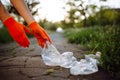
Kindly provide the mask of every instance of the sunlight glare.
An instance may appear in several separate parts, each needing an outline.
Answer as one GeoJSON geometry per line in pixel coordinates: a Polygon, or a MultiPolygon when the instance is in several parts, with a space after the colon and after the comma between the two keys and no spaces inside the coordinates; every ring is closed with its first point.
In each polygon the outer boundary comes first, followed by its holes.
{"type": "Polygon", "coordinates": [[[64,7],[65,3],[61,0],[40,0],[40,7],[41,7],[38,13],[39,13],[39,17],[42,19],[46,18],[48,21],[57,22],[55,21],[60,21],[64,19],[65,12],[62,8],[64,7]]]}

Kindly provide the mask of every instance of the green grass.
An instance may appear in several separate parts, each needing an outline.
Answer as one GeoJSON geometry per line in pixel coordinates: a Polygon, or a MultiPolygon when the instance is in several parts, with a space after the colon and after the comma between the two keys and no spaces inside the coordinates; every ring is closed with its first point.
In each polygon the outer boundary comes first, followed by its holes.
{"type": "Polygon", "coordinates": [[[120,26],[113,26],[101,27],[98,26],[94,27],[85,28],[77,29],[70,29],[65,31],[65,33],[64,33],[68,40],[68,42],[73,43],[79,44],[83,46],[89,50],[89,53],[93,53],[93,55],[96,51],[100,51],[102,53],[101,58],[101,63],[100,65],[105,69],[109,71],[113,74],[118,77],[117,75],[120,74],[120,66],[119,68],[120,64],[120,26]]]}
{"type": "Polygon", "coordinates": [[[8,43],[13,41],[13,40],[5,27],[1,28],[0,29],[0,43],[8,43]]]}

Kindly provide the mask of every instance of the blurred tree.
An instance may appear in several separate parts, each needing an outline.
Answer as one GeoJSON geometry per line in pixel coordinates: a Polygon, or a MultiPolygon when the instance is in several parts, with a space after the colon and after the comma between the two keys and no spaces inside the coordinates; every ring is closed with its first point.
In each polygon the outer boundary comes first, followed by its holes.
{"type": "Polygon", "coordinates": [[[108,1],[106,0],[99,0],[102,1],[108,1]]]}
{"type": "MultiPolygon", "coordinates": [[[[69,20],[66,22],[70,24],[67,24],[71,27],[74,27],[74,23],[75,17],[74,15],[76,11],[75,5],[76,4],[70,1],[66,4],[70,6],[70,10],[68,12],[68,17],[65,19],[69,20]]],[[[65,23],[65,21],[61,21],[64,23],[65,23]]]]}
{"type": "Polygon", "coordinates": [[[98,25],[102,26],[109,25],[120,25],[119,21],[120,23],[120,17],[119,19],[120,15],[120,9],[112,9],[105,7],[101,7],[99,12],[95,12],[97,13],[92,16],[91,14],[87,19],[87,26],[91,26],[98,25]]]}
{"type": "Polygon", "coordinates": [[[65,4],[70,6],[70,10],[68,12],[68,17],[65,19],[69,19],[69,24],[74,27],[80,27],[81,26],[86,27],[87,23],[86,20],[87,22],[86,18],[87,20],[88,15],[94,15],[96,12],[95,8],[96,10],[97,6],[95,5],[86,5],[86,4],[85,0],[72,0],[68,1],[68,2],[69,3],[65,4]],[[90,9],[92,13],[89,12],[90,9]]]}
{"type": "Polygon", "coordinates": [[[100,10],[96,15],[97,18],[98,16],[99,24],[104,26],[105,25],[115,25],[120,23],[117,23],[119,19],[117,18],[120,16],[119,11],[117,11],[114,9],[110,9],[106,8],[108,9],[100,9],[100,10]]]}

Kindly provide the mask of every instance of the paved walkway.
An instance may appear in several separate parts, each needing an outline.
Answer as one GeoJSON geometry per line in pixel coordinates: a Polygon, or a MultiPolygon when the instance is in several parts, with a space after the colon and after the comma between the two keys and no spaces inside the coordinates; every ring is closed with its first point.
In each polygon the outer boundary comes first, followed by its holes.
{"type": "MultiPolygon", "coordinates": [[[[67,69],[59,67],[54,67],[46,66],[43,62],[40,55],[42,49],[38,46],[37,41],[33,38],[30,39],[31,43],[31,46],[28,48],[23,48],[18,46],[15,42],[7,44],[1,45],[0,43],[0,80],[108,80],[106,79],[112,80],[109,76],[109,74],[105,72],[105,71],[101,69],[96,73],[89,75],[84,76],[82,75],[76,76],[70,75],[69,69],[67,69]]],[[[61,34],[56,33],[50,35],[53,41],[53,43],[56,47],[61,53],[68,51],[71,51],[75,54],[73,55],[79,59],[83,57],[86,51],[80,49],[78,45],[73,44],[69,44],[67,43],[65,38],[63,38],[61,34]]]]}

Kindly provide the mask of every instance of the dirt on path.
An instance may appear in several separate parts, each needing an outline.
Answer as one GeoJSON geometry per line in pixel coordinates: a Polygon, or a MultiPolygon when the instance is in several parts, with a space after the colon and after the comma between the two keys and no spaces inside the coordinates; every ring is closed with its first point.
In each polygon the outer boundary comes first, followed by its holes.
{"type": "MultiPolygon", "coordinates": [[[[83,75],[75,76],[70,74],[69,69],[64,68],[60,67],[57,66],[57,67],[46,66],[43,62],[41,58],[40,54],[42,50],[38,45],[36,40],[33,38],[30,39],[31,45],[29,48],[24,48],[20,47],[14,42],[7,44],[0,44],[0,80],[109,80],[113,80],[105,70],[99,69],[99,71],[93,74],[89,75],[83,75]]],[[[58,33],[57,33],[50,34],[50,35],[53,41],[53,43],[60,53],[67,52],[65,51],[70,51],[74,53],[74,56],[78,59],[82,58],[86,52],[85,50],[80,49],[80,47],[79,46],[75,44],[71,44],[67,43],[66,39],[64,38],[63,38],[62,34],[58,33]]]]}

